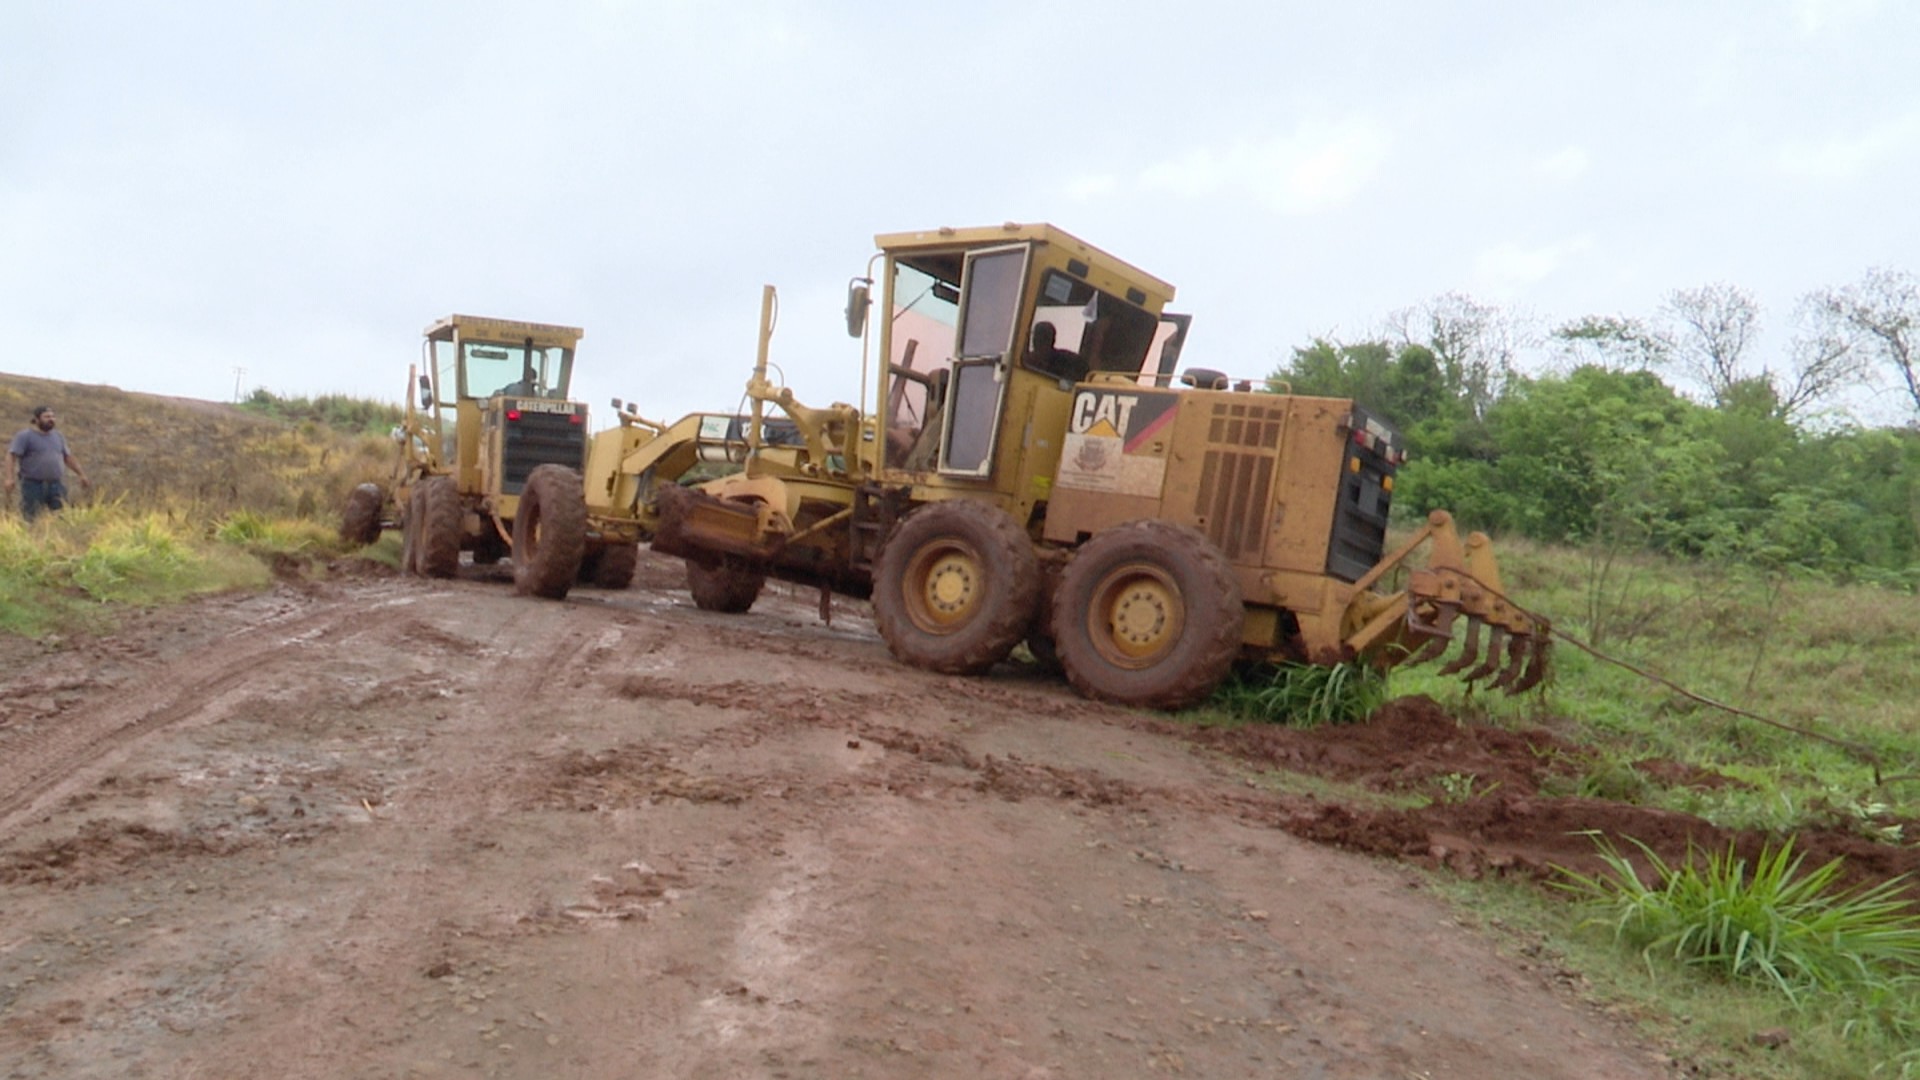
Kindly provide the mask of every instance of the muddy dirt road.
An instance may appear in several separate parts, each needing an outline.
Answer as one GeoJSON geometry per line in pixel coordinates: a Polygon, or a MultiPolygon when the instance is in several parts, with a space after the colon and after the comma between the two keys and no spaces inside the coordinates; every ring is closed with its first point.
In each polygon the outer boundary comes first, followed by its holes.
{"type": "Polygon", "coordinates": [[[892,663],[860,605],[840,602],[824,627],[813,595],[773,587],[749,616],[714,616],[691,607],[673,564],[648,562],[632,591],[581,591],[564,604],[516,599],[499,583],[350,577],[148,617],[110,638],[49,647],[6,641],[0,767],[0,1077],[1041,1077],[1634,1078],[1669,1075],[1662,1057],[1558,988],[1553,972],[1499,954],[1429,897],[1414,870],[1301,840],[1271,823],[1300,809],[1260,785],[1255,768],[1140,715],[1082,701],[1055,682],[1008,668],[980,681],[928,675],[892,663]]]}

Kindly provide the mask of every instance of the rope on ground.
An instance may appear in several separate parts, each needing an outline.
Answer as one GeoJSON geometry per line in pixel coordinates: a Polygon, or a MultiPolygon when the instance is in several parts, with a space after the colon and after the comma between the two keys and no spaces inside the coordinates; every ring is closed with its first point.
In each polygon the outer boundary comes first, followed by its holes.
{"type": "Polygon", "coordinates": [[[1829,735],[1803,727],[1776,720],[1696,693],[1664,677],[1604,652],[1555,627],[1550,629],[1554,636],[1600,660],[1617,666],[1700,704],[1788,732],[1826,743],[1861,757],[1871,770],[1876,788],[1896,781],[1920,779],[1920,774],[1905,774],[1888,777],[1882,775],[1882,761],[1877,750],[1862,743],[1829,735]]]}
{"type": "Polygon", "coordinates": [[[1883,762],[1878,750],[1864,744],[1773,719],[1696,693],[1664,677],[1609,654],[1575,637],[1513,601],[1503,593],[1474,578],[1476,584],[1547,628],[1553,636],[1604,662],[1618,666],[1642,678],[1660,685],[1692,701],[1793,734],[1819,741],[1856,755],[1868,765],[1876,788],[1903,781],[1920,780],[1920,773],[1904,773],[1885,777],[1882,772],[1883,762]]]}

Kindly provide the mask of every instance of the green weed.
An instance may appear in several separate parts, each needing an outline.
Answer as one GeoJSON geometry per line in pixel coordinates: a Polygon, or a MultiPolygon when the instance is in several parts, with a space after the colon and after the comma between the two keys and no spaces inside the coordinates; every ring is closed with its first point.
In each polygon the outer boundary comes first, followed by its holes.
{"type": "Polygon", "coordinates": [[[1637,950],[1651,973],[1663,965],[1764,988],[1781,996],[1795,1008],[1851,1033],[1866,1033],[1906,1049],[1893,1056],[1893,1063],[1908,1071],[1920,1062],[1911,1049],[1920,1038],[1920,916],[1899,895],[1901,880],[1850,891],[1838,888],[1839,859],[1806,872],[1790,841],[1765,849],[1751,865],[1730,850],[1672,866],[1636,840],[1640,855],[1652,868],[1655,885],[1644,884],[1629,859],[1607,840],[1595,837],[1608,871],[1590,876],[1565,871],[1565,886],[1582,900],[1589,914],[1584,924],[1609,927],[1616,941],[1637,950]]]}
{"type": "Polygon", "coordinates": [[[170,522],[165,514],[131,512],[117,506],[76,508],[29,524],[14,518],[0,519],[0,630],[35,637],[58,629],[96,625],[103,605],[143,606],[175,601],[193,595],[264,584],[271,577],[257,559],[170,522]]]}
{"type": "Polygon", "coordinates": [[[1425,886],[1452,905],[1459,920],[1490,935],[1523,966],[1560,973],[1605,1012],[1633,1026],[1641,1038],[1664,1047],[1677,1061],[1676,1073],[1758,1080],[1857,1080],[1862,1077],[1920,1078],[1920,1059],[1897,1027],[1871,1020],[1876,1010],[1901,1007],[1874,990],[1848,998],[1822,994],[1807,1006],[1797,1006],[1771,988],[1751,981],[1716,978],[1658,960],[1651,965],[1634,951],[1622,949],[1609,936],[1580,927],[1592,912],[1516,880],[1489,878],[1472,881],[1449,874],[1432,874],[1425,886]],[[1785,1045],[1757,1045],[1753,1038],[1756,1032],[1785,1029],[1791,1036],[1785,1045]]]}
{"type": "Polygon", "coordinates": [[[309,520],[273,518],[243,509],[230,515],[214,530],[214,537],[221,542],[240,546],[259,553],[274,554],[298,554],[319,552],[340,547],[336,531],[323,523],[309,520]]]}
{"type": "MultiPolygon", "coordinates": [[[[1592,907],[1594,924],[1611,924],[1616,941],[1637,948],[1649,962],[1664,958],[1686,967],[1768,986],[1801,1006],[1816,994],[1879,994],[1897,986],[1915,986],[1920,974],[1920,918],[1899,895],[1899,879],[1849,893],[1838,889],[1840,859],[1804,873],[1791,841],[1764,849],[1751,867],[1731,849],[1671,867],[1649,847],[1634,841],[1658,882],[1648,887],[1617,847],[1601,837],[1595,840],[1608,871],[1593,876],[1567,871],[1567,886],[1592,907]]],[[[1894,1017],[1901,1025],[1920,1017],[1894,1017]]]]}
{"type": "Polygon", "coordinates": [[[1349,663],[1326,666],[1299,664],[1263,665],[1233,674],[1216,693],[1212,704],[1223,711],[1257,721],[1284,723],[1305,727],[1362,722],[1389,699],[1387,676],[1366,665],[1349,663]]]}
{"type": "Polygon", "coordinates": [[[1478,775],[1467,773],[1451,772],[1434,778],[1435,783],[1440,789],[1443,803],[1461,803],[1490,794],[1501,785],[1497,782],[1481,788],[1478,775]]]}

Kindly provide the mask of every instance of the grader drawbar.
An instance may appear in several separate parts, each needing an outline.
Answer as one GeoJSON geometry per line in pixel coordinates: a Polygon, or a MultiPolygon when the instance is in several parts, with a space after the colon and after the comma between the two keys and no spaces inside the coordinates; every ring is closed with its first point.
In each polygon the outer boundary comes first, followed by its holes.
{"type": "Polygon", "coordinates": [[[897,660],[948,674],[983,674],[1021,645],[1090,698],[1171,710],[1203,701],[1238,662],[1368,663],[1381,668],[1434,660],[1456,639],[1462,651],[1442,670],[1519,693],[1549,675],[1548,625],[1509,599],[1485,535],[1460,536],[1450,513],[1434,510],[1410,538],[1388,551],[1388,519],[1405,443],[1391,427],[1353,400],[1269,392],[1261,382],[1178,365],[1192,319],[1166,310],[1175,287],[1051,225],[1009,225],[888,234],[847,292],[847,332],[862,342],[861,404],[809,408],[767,377],[777,294],[763,290],[758,355],[746,387],[750,415],[698,414],[667,425],[615,406],[620,425],[592,437],[581,486],[588,520],[633,524],[656,552],[683,557],[694,603],[711,612],[747,612],[770,577],[812,585],[870,599],[876,627],[897,660]]]}

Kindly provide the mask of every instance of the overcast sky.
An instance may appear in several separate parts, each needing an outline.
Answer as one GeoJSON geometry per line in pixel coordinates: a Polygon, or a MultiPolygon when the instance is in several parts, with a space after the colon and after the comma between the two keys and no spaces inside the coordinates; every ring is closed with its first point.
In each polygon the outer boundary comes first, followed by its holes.
{"type": "Polygon", "coordinates": [[[597,0],[267,3],[0,0],[0,307],[5,371],[226,401],[237,383],[290,395],[341,392],[398,402],[425,325],[452,311],[583,325],[577,393],[600,410],[618,394],[655,419],[736,406],[753,361],[760,284],[778,285],[783,309],[772,355],[801,400],[818,406],[858,396],[859,353],[840,322],[846,281],[864,271],[875,232],[1047,220],[1177,285],[1175,308],[1196,316],[1184,362],[1262,377],[1316,334],[1360,338],[1390,312],[1456,290],[1548,325],[1587,314],[1652,316],[1672,290],[1725,281],[1754,293],[1766,315],[1759,359],[1783,366],[1792,305],[1808,290],[1857,282],[1871,266],[1920,271],[1920,5],[1893,0],[1749,0],[1745,2],[1053,3],[883,4],[597,0]]]}

